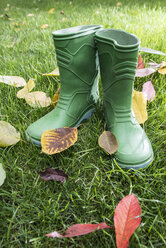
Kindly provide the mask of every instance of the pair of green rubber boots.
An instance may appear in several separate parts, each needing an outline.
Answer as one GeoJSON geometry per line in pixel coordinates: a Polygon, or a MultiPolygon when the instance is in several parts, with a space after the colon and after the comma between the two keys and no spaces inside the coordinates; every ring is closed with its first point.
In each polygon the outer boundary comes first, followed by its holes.
{"type": "Polygon", "coordinates": [[[153,159],[153,151],[149,140],[141,126],[138,123],[131,108],[132,102],[132,96],[135,73],[137,65],[138,53],[140,42],[136,36],[120,30],[112,29],[102,29],[102,25],[86,25],[59,30],[53,32],[53,37],[56,50],[57,59],[57,63],[59,67],[61,85],[60,98],[56,107],[49,113],[29,126],[26,132],[27,139],[30,140],[37,145],[41,145],[41,136],[43,132],[50,129],[54,129],[62,127],[77,127],[83,119],[88,119],[94,111],[96,103],[99,99],[98,89],[99,73],[99,67],[100,71],[103,91],[103,101],[105,118],[108,130],[114,134],[118,141],[119,146],[118,150],[115,154],[117,164],[121,167],[137,169],[147,167],[153,159]]]}

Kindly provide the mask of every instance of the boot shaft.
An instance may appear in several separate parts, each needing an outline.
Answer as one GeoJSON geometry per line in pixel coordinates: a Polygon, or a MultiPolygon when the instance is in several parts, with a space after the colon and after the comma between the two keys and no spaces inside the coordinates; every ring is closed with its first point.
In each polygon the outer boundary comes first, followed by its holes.
{"type": "Polygon", "coordinates": [[[65,29],[53,32],[54,45],[56,49],[57,63],[59,67],[60,75],[60,79],[62,83],[61,89],[64,95],[68,95],[73,94],[73,89],[77,90],[75,91],[82,90],[91,89],[95,78],[98,73],[97,51],[94,40],[94,36],[96,31],[101,29],[101,25],[89,25],[85,26],[82,26],[65,29]]]}
{"type": "Polygon", "coordinates": [[[102,85],[103,87],[104,101],[111,101],[111,103],[114,108],[118,108],[123,110],[131,108],[132,98],[133,85],[137,64],[139,44],[139,40],[136,36],[120,30],[109,29],[111,30],[103,30],[96,33],[97,46],[99,54],[100,65],[102,85]]]}

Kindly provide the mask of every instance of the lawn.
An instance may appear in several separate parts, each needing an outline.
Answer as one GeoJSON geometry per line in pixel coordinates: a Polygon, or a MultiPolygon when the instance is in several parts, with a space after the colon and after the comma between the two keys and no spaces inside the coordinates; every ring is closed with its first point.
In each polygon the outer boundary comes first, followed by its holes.
{"type": "MultiPolygon", "coordinates": [[[[23,248],[32,247],[36,248],[69,247],[94,247],[99,248],[116,247],[114,230],[108,230],[100,231],[72,239],[50,239],[44,235],[54,230],[64,230],[71,225],[77,223],[96,223],[105,222],[109,225],[113,225],[113,218],[115,207],[124,196],[133,193],[138,197],[142,210],[142,219],[141,224],[130,240],[130,247],[135,248],[165,247],[165,222],[164,217],[166,188],[164,184],[165,180],[165,157],[164,150],[166,145],[165,118],[165,95],[166,77],[157,72],[153,78],[153,84],[156,91],[156,99],[148,105],[148,119],[144,125],[146,132],[152,143],[155,156],[153,163],[147,168],[142,170],[123,170],[116,165],[112,156],[107,155],[98,145],[98,138],[104,129],[104,122],[102,106],[102,102],[97,106],[95,114],[85,123],[79,127],[77,143],[67,150],[59,154],[51,156],[41,153],[41,149],[26,141],[25,130],[30,124],[51,110],[51,107],[36,109],[29,106],[23,100],[16,97],[18,89],[0,83],[0,120],[10,122],[21,134],[21,141],[14,146],[7,148],[0,148],[0,161],[6,170],[7,176],[5,183],[0,188],[0,248],[23,248]],[[48,166],[64,170],[69,176],[68,181],[63,184],[55,181],[44,181],[39,176],[38,171],[44,171],[48,166]]],[[[12,0],[2,0],[0,4],[0,75],[15,75],[24,77],[27,82],[31,78],[35,79],[36,90],[42,90],[52,98],[59,84],[55,78],[44,77],[37,72],[43,73],[52,71],[56,64],[55,51],[52,36],[52,30],[74,26],[92,24],[101,24],[106,28],[117,28],[136,34],[141,40],[142,46],[166,52],[166,0],[149,1],[135,0],[123,0],[121,6],[117,8],[117,1],[102,0],[73,0],[69,1],[37,0],[30,1],[12,0]],[[45,30],[39,27],[44,24],[49,24],[45,30]],[[52,8],[56,9],[51,15],[47,12],[52,8]]],[[[163,56],[141,53],[145,62],[155,62],[159,63],[166,58],[163,56]]],[[[135,80],[135,89],[141,91],[143,83],[149,80],[151,76],[135,80]]],[[[102,89],[100,81],[100,94],[102,99],[102,89]]]]}

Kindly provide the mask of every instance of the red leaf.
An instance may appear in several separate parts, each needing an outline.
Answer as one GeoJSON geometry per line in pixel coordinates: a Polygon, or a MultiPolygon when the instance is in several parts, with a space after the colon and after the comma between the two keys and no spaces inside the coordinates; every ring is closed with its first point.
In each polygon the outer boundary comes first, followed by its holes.
{"type": "Polygon", "coordinates": [[[140,69],[145,68],[145,65],[143,60],[140,54],[138,56],[138,60],[137,69],[140,69]]]}
{"type": "Polygon", "coordinates": [[[138,227],[139,226],[141,221],[141,217],[139,217],[141,214],[141,208],[139,203],[135,195],[133,194],[132,194],[125,197],[120,201],[115,210],[114,219],[115,228],[116,234],[116,238],[117,248],[127,248],[129,244],[129,240],[131,236],[138,227]]]}
{"type": "Polygon", "coordinates": [[[39,172],[40,177],[44,180],[46,181],[50,180],[54,180],[62,182],[64,182],[68,179],[68,175],[66,175],[63,171],[56,169],[56,170],[52,168],[47,168],[44,172],[40,171],[39,172]]]}
{"type": "Polygon", "coordinates": [[[109,226],[105,223],[101,223],[97,224],[76,224],[69,227],[66,231],[64,235],[62,235],[55,231],[51,233],[45,235],[48,237],[57,238],[63,238],[74,237],[83,235],[93,232],[97,230],[108,228],[112,229],[113,228],[109,226]]]}
{"type": "Polygon", "coordinates": [[[153,101],[155,99],[155,95],[156,93],[154,89],[153,85],[151,81],[147,81],[147,82],[143,84],[143,90],[142,91],[144,95],[146,100],[149,101],[153,101]]]}
{"type": "Polygon", "coordinates": [[[144,77],[154,73],[156,71],[152,68],[144,68],[142,69],[138,69],[137,68],[135,77],[144,77]]]}

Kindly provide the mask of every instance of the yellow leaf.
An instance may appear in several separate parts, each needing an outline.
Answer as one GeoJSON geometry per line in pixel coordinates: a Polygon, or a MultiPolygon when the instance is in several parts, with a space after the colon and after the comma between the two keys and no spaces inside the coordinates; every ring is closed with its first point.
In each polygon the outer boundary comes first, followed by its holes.
{"type": "Polygon", "coordinates": [[[3,121],[0,121],[0,147],[7,147],[11,145],[16,144],[20,139],[20,133],[16,131],[16,130],[12,125],[7,122],[3,121]]]}
{"type": "Polygon", "coordinates": [[[100,136],[98,140],[99,146],[104,149],[104,150],[110,154],[114,154],[118,149],[118,142],[116,138],[113,133],[112,133],[109,131],[104,131],[100,136]]]}
{"type": "Polygon", "coordinates": [[[33,80],[31,78],[26,85],[25,85],[23,89],[19,90],[17,93],[17,97],[20,98],[25,98],[25,97],[35,86],[35,84],[33,80]]]}
{"type": "Polygon", "coordinates": [[[60,93],[60,88],[58,88],[53,97],[52,101],[53,107],[54,105],[54,108],[57,103],[59,99],[60,93]]]}
{"type": "Polygon", "coordinates": [[[3,168],[2,164],[0,162],[0,186],[3,184],[6,177],[6,173],[3,168]]]}
{"type": "Polygon", "coordinates": [[[59,76],[60,75],[59,72],[59,68],[57,67],[56,69],[49,73],[41,74],[44,76],[59,76]]]}
{"type": "Polygon", "coordinates": [[[28,104],[32,107],[36,108],[45,107],[49,106],[51,103],[51,98],[46,96],[46,93],[44,92],[39,91],[35,91],[35,92],[28,93],[25,97],[25,99],[27,103],[28,104]]]}
{"type": "Polygon", "coordinates": [[[30,13],[26,16],[31,17],[35,16],[34,15],[33,13],[30,13]]]}
{"type": "Polygon", "coordinates": [[[133,93],[132,104],[132,108],[136,117],[137,120],[139,124],[143,124],[148,118],[147,109],[146,111],[147,102],[143,93],[144,92],[135,91],[134,89],[133,93]]]}
{"type": "Polygon", "coordinates": [[[50,14],[52,14],[54,12],[55,8],[51,8],[48,12],[50,14]]]}
{"type": "Polygon", "coordinates": [[[117,2],[116,6],[119,7],[123,6],[122,5],[122,3],[121,2],[117,2]]]}
{"type": "Polygon", "coordinates": [[[65,127],[63,128],[59,128],[45,131],[42,135],[41,139],[42,151],[50,155],[57,153],[59,153],[67,149],[74,144],[77,140],[77,128],[65,127]]]}
{"type": "Polygon", "coordinates": [[[64,17],[63,17],[62,20],[62,22],[64,22],[68,19],[64,17]]]}
{"type": "Polygon", "coordinates": [[[48,26],[48,24],[44,24],[39,27],[42,29],[46,29],[48,26]]]}
{"type": "Polygon", "coordinates": [[[0,82],[3,83],[13,86],[17,87],[21,87],[26,85],[26,80],[25,82],[24,78],[17,76],[4,76],[0,75],[0,82]]]}
{"type": "Polygon", "coordinates": [[[166,62],[164,61],[162,61],[162,62],[159,69],[158,70],[159,73],[164,75],[165,73],[166,75],[166,62]]]}

